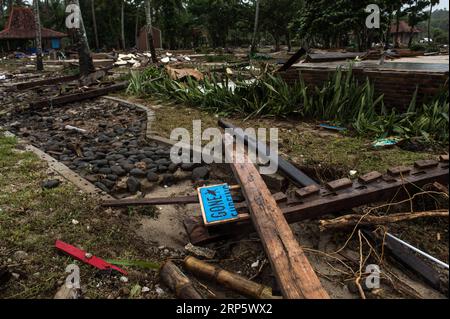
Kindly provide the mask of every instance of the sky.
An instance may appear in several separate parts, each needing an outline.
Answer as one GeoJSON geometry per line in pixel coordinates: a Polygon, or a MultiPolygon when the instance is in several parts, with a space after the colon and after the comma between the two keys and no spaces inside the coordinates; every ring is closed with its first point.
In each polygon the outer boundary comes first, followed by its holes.
{"type": "Polygon", "coordinates": [[[449,0],[441,0],[439,5],[435,8],[440,9],[447,9],[448,11],[449,7],[449,0]]]}

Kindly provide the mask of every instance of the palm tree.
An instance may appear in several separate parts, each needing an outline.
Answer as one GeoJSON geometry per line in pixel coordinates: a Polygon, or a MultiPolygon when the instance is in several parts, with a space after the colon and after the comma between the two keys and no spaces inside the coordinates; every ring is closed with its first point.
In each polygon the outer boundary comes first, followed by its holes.
{"type": "Polygon", "coordinates": [[[145,9],[146,17],[147,35],[148,47],[150,48],[150,52],[152,57],[152,62],[156,64],[158,62],[154,45],[153,36],[152,20],[151,13],[151,0],[145,0],[145,9]]]}
{"type": "Polygon", "coordinates": [[[35,23],[36,33],[36,39],[35,37],[36,45],[36,65],[37,71],[43,71],[44,69],[43,61],[42,56],[42,43],[41,30],[41,26],[39,10],[39,0],[33,0],[33,6],[35,23]]]}
{"type": "Polygon", "coordinates": [[[260,4],[260,0],[255,0],[256,9],[255,12],[255,19],[253,37],[252,36],[251,52],[252,54],[256,52],[257,40],[257,36],[259,24],[259,20],[260,4]]]}
{"type": "Polygon", "coordinates": [[[95,8],[95,0],[91,0],[91,5],[92,21],[94,34],[95,40],[96,49],[99,49],[99,43],[97,26],[95,8]]]}
{"type": "Polygon", "coordinates": [[[75,41],[79,56],[79,67],[81,75],[87,75],[95,71],[95,69],[89,46],[88,40],[82,17],[81,10],[79,3],[79,0],[69,0],[69,4],[77,5],[79,11],[78,11],[80,15],[79,19],[80,25],[76,28],[74,30],[75,41]]]}

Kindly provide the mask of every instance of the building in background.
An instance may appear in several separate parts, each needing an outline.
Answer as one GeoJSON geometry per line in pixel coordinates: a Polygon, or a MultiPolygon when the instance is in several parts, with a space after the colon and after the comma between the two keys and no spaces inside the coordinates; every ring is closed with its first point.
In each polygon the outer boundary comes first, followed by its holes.
{"type": "MultiPolygon", "coordinates": [[[[8,21],[4,30],[0,32],[0,46],[3,51],[13,51],[18,50],[31,52],[35,52],[35,45],[36,29],[34,19],[34,14],[31,8],[21,7],[13,7],[10,14],[8,21]]],[[[41,29],[42,41],[42,46],[44,50],[55,49],[60,49],[62,45],[61,43],[61,39],[68,36],[67,34],[42,27],[41,29]]]]}

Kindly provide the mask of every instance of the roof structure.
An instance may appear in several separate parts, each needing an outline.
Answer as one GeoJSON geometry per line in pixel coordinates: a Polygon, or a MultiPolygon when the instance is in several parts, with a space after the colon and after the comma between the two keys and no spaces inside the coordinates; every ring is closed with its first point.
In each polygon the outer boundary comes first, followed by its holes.
{"type": "MultiPolygon", "coordinates": [[[[406,21],[401,20],[399,26],[399,33],[411,33],[411,27],[406,21]]],[[[397,32],[397,25],[395,21],[391,26],[390,34],[396,34],[397,32]]],[[[413,33],[419,33],[423,31],[415,27],[412,29],[413,31],[413,33]]]]}
{"type": "MultiPolygon", "coordinates": [[[[36,35],[36,29],[34,20],[34,16],[33,12],[31,8],[23,7],[13,7],[7,24],[5,29],[0,32],[0,39],[34,39],[36,35]]],[[[67,34],[42,27],[41,30],[41,34],[42,38],[60,38],[67,37],[67,34]]]]}

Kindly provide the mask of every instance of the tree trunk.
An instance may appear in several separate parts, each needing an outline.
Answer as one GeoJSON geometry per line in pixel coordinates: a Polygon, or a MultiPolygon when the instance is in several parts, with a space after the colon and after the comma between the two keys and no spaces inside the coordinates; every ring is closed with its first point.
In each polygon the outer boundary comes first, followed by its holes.
{"type": "Polygon", "coordinates": [[[33,0],[34,15],[36,32],[36,36],[35,40],[36,44],[36,65],[37,71],[43,71],[44,69],[42,54],[42,44],[41,31],[41,27],[39,9],[39,0],[33,0]]]}
{"type": "Polygon", "coordinates": [[[139,11],[140,7],[137,7],[136,12],[135,29],[135,45],[137,49],[139,46],[139,11]]]}
{"type": "Polygon", "coordinates": [[[95,40],[96,49],[98,49],[100,48],[99,43],[97,27],[96,16],[95,9],[95,5],[94,1],[96,0],[91,0],[91,4],[92,18],[93,28],[95,40]]]}
{"type": "Polygon", "coordinates": [[[121,45],[123,50],[127,49],[126,48],[125,35],[125,1],[123,0],[121,6],[121,45]]]}
{"type": "Polygon", "coordinates": [[[82,16],[81,11],[80,5],[78,0],[70,0],[69,3],[74,4],[78,6],[80,15],[79,19],[80,23],[79,28],[75,28],[74,31],[76,46],[78,50],[79,58],[79,67],[81,75],[87,75],[95,71],[95,69],[92,58],[87,37],[82,16]]]}
{"type": "Polygon", "coordinates": [[[399,38],[400,24],[400,16],[401,8],[400,6],[397,10],[396,15],[396,33],[395,44],[395,48],[399,48],[400,46],[399,38]]]}
{"type": "Polygon", "coordinates": [[[292,50],[291,36],[289,31],[287,31],[286,34],[286,39],[288,48],[288,52],[291,52],[292,50]]]}
{"type": "Polygon", "coordinates": [[[255,17],[254,30],[252,39],[251,50],[251,54],[252,54],[256,53],[257,45],[257,41],[259,24],[259,20],[260,4],[260,0],[256,0],[256,6],[255,17]]]}
{"type": "Polygon", "coordinates": [[[148,47],[152,56],[152,62],[156,64],[158,62],[156,54],[155,46],[154,45],[152,24],[151,9],[151,0],[146,0],[145,3],[146,22],[147,30],[147,41],[148,47]]]}
{"type": "Polygon", "coordinates": [[[431,22],[432,16],[433,2],[431,1],[430,5],[430,9],[428,23],[428,43],[430,46],[431,42],[431,22]]]}

